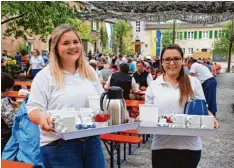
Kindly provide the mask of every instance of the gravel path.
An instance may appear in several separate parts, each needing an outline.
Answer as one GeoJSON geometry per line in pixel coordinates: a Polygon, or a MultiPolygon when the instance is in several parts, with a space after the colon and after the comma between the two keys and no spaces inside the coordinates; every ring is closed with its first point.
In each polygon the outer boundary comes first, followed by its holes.
{"type": "MultiPolygon", "coordinates": [[[[234,168],[234,113],[231,108],[230,104],[234,102],[234,73],[222,73],[217,78],[218,83],[217,92],[217,99],[218,109],[217,118],[221,125],[220,131],[215,137],[207,138],[203,138],[203,147],[201,160],[199,164],[198,168],[234,168]]],[[[141,147],[136,151],[134,155],[127,155],[127,160],[121,164],[122,168],[151,168],[151,152],[150,148],[152,139],[150,138],[146,144],[141,144],[141,147]]],[[[110,168],[109,161],[109,156],[105,149],[105,155],[107,163],[107,168],[110,168]]],[[[115,159],[115,167],[117,167],[116,158],[115,159]]],[[[123,156],[120,158],[123,159],[123,156]]]]}

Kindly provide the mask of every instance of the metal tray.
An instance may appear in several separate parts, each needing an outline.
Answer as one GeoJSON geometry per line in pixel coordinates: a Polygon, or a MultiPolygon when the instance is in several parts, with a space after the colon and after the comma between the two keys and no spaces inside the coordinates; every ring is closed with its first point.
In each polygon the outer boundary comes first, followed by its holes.
{"type": "Polygon", "coordinates": [[[180,128],[162,127],[147,127],[139,126],[137,129],[138,133],[141,134],[146,134],[163,135],[170,135],[187,136],[195,136],[210,137],[214,136],[218,133],[218,129],[203,129],[185,128],[180,128]]]}
{"type": "Polygon", "coordinates": [[[59,132],[52,132],[52,133],[61,138],[65,140],[67,140],[79,138],[91,136],[103,134],[107,133],[116,132],[127,130],[136,129],[140,124],[140,122],[133,122],[135,123],[131,123],[116,125],[100,128],[92,128],[88,129],[78,130],[74,132],[67,132],[63,133],[59,132]]]}

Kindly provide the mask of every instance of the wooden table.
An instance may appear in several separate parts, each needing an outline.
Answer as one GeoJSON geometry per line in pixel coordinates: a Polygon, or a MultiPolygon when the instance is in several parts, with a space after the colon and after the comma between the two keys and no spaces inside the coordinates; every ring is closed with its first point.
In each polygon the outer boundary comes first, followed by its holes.
{"type": "Polygon", "coordinates": [[[128,108],[130,118],[131,117],[137,117],[139,114],[139,106],[140,104],[144,104],[144,100],[125,100],[126,105],[128,108]]]}
{"type": "Polygon", "coordinates": [[[13,161],[1,160],[1,167],[4,168],[33,168],[34,166],[33,165],[24,163],[18,162],[13,161]]]}
{"type": "Polygon", "coordinates": [[[22,96],[18,96],[18,91],[10,91],[7,96],[9,97],[16,98],[26,98],[26,96],[20,95],[22,96]]]}
{"type": "Polygon", "coordinates": [[[30,86],[31,87],[32,82],[30,81],[15,81],[14,84],[15,86],[19,85],[17,86],[27,85],[25,86],[30,86]]]}
{"type": "Polygon", "coordinates": [[[139,104],[143,104],[146,102],[143,100],[125,100],[126,106],[129,107],[135,108],[139,108],[139,104]]]}

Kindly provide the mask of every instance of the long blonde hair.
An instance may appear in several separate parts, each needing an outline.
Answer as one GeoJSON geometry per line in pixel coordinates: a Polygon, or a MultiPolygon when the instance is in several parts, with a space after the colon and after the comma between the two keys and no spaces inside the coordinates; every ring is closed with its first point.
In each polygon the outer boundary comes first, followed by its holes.
{"type": "MultiPolygon", "coordinates": [[[[77,31],[71,26],[67,24],[62,24],[55,28],[55,29],[52,34],[51,38],[50,51],[50,55],[49,60],[50,58],[49,65],[51,70],[52,76],[55,80],[55,81],[58,86],[63,87],[64,85],[64,80],[62,63],[60,58],[58,54],[58,51],[57,46],[61,36],[65,33],[71,31],[73,31],[77,36],[82,46],[83,46],[82,41],[81,41],[77,31]]],[[[85,59],[83,48],[84,47],[82,47],[79,58],[77,59],[76,64],[77,69],[79,72],[82,78],[85,78],[92,81],[96,80],[95,73],[95,72],[85,59]]]]}

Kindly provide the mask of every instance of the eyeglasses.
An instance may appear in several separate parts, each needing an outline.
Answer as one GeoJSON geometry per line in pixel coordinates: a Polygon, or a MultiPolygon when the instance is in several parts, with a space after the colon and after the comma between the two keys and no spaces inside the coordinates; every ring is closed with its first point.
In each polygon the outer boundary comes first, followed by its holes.
{"type": "Polygon", "coordinates": [[[170,58],[162,59],[164,63],[169,64],[172,60],[174,63],[178,63],[183,59],[180,57],[177,57],[173,58],[172,59],[170,58]]]}

